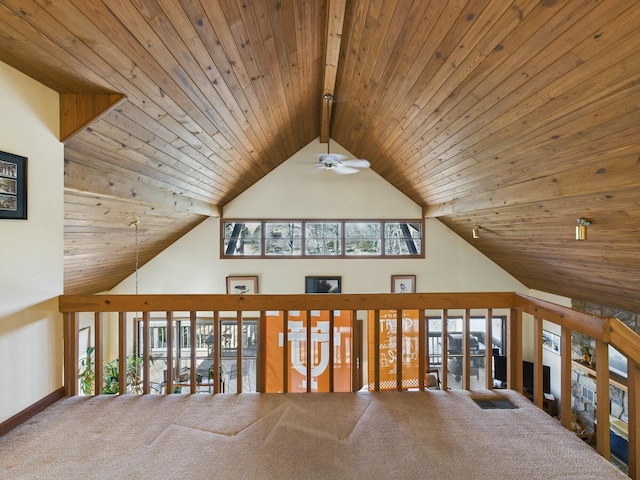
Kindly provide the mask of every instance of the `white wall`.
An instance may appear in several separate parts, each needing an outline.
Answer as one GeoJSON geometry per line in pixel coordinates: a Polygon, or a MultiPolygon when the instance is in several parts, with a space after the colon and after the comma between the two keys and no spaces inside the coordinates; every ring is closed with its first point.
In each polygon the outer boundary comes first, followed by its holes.
{"type": "Polygon", "coordinates": [[[28,158],[28,220],[0,220],[0,229],[3,251],[0,267],[0,386],[0,422],[4,421],[62,386],[62,324],[58,309],[57,296],[63,292],[63,146],[59,141],[59,94],[0,62],[0,150],[28,158]]]}
{"type": "MultiPolygon", "coordinates": [[[[138,279],[138,293],[225,293],[227,275],[259,275],[259,293],[304,293],[304,277],[308,275],[337,275],[342,277],[342,292],[347,293],[390,293],[391,274],[415,274],[417,292],[517,291],[525,293],[529,290],[435,218],[427,220],[425,226],[425,259],[419,259],[230,259],[220,260],[220,219],[211,218],[201,224],[140,269],[138,279]]],[[[317,139],[224,207],[224,218],[252,219],[271,218],[299,219],[304,218],[356,218],[421,219],[421,208],[370,169],[351,175],[337,175],[328,171],[317,170],[312,166],[317,160],[315,153],[326,151],[326,144],[320,144],[317,139]]],[[[133,275],[113,289],[111,293],[135,293],[135,280],[133,275]]],[[[343,148],[332,141],[331,152],[346,152],[343,148]]]]}

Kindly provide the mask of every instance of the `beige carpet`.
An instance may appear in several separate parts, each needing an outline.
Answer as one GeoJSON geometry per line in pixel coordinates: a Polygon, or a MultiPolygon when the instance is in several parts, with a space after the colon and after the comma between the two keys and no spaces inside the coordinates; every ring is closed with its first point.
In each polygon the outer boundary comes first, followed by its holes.
{"type": "Polygon", "coordinates": [[[500,391],[500,395],[506,395],[520,408],[509,410],[483,410],[472,401],[470,392],[458,391],[307,394],[176,395],[163,396],[79,397],[64,399],[0,439],[0,479],[322,479],[574,479],[579,480],[628,478],[592,449],[523,397],[511,391],[500,391]]]}

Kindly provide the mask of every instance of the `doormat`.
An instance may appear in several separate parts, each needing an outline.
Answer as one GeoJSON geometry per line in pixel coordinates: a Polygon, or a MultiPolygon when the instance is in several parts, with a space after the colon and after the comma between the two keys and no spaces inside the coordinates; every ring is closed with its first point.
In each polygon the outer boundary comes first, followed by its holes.
{"type": "Polygon", "coordinates": [[[480,408],[485,409],[515,409],[519,408],[506,397],[498,397],[496,398],[474,398],[472,399],[480,408]]]}

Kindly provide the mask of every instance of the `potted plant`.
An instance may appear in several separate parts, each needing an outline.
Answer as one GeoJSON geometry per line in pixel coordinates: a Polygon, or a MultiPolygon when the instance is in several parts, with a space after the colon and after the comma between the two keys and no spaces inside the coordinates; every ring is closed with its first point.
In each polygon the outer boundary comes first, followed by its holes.
{"type": "MultiPolygon", "coordinates": [[[[95,362],[93,355],[95,347],[88,347],[86,357],[82,359],[79,374],[83,394],[87,395],[91,395],[95,394],[95,362]]],[[[127,369],[126,373],[127,385],[127,393],[142,394],[142,379],[140,372],[142,365],[142,357],[132,355],[127,357],[127,369]]],[[[104,365],[103,386],[102,394],[115,394],[119,393],[119,359],[117,358],[104,365]]],[[[153,365],[154,357],[148,357],[153,365]]]]}

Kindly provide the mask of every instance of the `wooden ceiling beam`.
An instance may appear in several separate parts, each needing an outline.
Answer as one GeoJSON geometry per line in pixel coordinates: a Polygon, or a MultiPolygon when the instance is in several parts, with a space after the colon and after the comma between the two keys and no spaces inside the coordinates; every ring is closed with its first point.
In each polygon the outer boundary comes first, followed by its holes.
{"type": "Polygon", "coordinates": [[[346,0],[330,0],[328,7],[327,32],[325,51],[325,61],[322,98],[320,142],[327,143],[330,133],[329,128],[338,66],[346,4],[346,0]]]}
{"type": "Polygon", "coordinates": [[[66,142],[89,125],[101,118],[126,100],[125,96],[121,94],[60,94],[60,140],[64,143],[66,142]]]}

